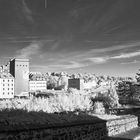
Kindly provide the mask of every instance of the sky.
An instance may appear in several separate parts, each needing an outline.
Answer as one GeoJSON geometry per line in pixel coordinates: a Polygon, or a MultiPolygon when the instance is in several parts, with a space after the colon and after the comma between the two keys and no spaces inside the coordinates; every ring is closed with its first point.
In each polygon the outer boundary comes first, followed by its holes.
{"type": "Polygon", "coordinates": [[[26,58],[30,59],[30,71],[51,72],[55,72],[64,71],[70,73],[81,73],[88,72],[101,75],[99,74],[118,76],[134,76],[140,67],[140,0],[0,0],[0,64],[4,64],[11,58],[26,58]]]}

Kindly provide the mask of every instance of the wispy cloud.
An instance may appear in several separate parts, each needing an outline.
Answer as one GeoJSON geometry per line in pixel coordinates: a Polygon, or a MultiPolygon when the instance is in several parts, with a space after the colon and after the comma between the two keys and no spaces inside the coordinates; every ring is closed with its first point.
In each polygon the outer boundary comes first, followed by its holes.
{"type": "MultiPolygon", "coordinates": [[[[94,58],[103,57],[103,58],[106,57],[102,55],[105,55],[109,57],[104,60],[111,59],[115,59],[115,56],[114,58],[110,58],[114,56],[112,55],[119,55],[119,52],[129,51],[129,52],[133,50],[132,49],[135,51],[138,47],[139,45],[140,47],[140,41],[134,41],[130,43],[126,43],[118,45],[114,45],[106,47],[100,47],[100,42],[98,45],[97,41],[95,45],[96,47],[95,49],[93,46],[93,49],[89,49],[86,51],[82,52],[81,50],[80,54],[78,50],[77,55],[75,55],[75,58],[80,59],[87,58],[85,59],[89,58],[93,58],[93,63],[95,59],[96,62],[96,59],[94,58]]],[[[105,46],[107,46],[106,44],[105,46]]]]}
{"type": "Polygon", "coordinates": [[[108,59],[108,57],[91,57],[93,58],[88,58],[86,59],[96,64],[99,64],[106,63],[108,59]]]}
{"type": "Polygon", "coordinates": [[[81,68],[87,66],[88,66],[88,64],[76,62],[77,61],[71,61],[66,64],[61,64],[57,65],[59,64],[54,65],[50,65],[51,68],[55,68],[66,69],[72,69],[81,68]]]}
{"type": "Polygon", "coordinates": [[[44,72],[42,73],[49,71],[51,71],[50,67],[47,65],[47,66],[44,64],[45,65],[41,64],[43,65],[38,64],[32,65],[31,63],[30,69],[31,67],[31,71],[44,72]]]}
{"type": "Polygon", "coordinates": [[[49,67],[45,65],[31,65],[31,67],[30,65],[31,69],[38,70],[43,69],[47,70],[45,69],[49,69],[49,67]]]}
{"type": "Polygon", "coordinates": [[[33,15],[31,10],[28,6],[25,0],[17,0],[13,1],[14,3],[14,8],[15,8],[17,13],[16,13],[18,17],[20,20],[19,24],[20,23],[24,23],[26,20],[26,22],[31,24],[34,23],[33,15]]]}
{"type": "Polygon", "coordinates": [[[16,57],[19,58],[31,58],[32,55],[38,55],[38,53],[39,53],[42,46],[42,43],[41,42],[37,42],[35,41],[33,42],[28,46],[19,50],[17,50],[17,52],[15,53],[17,53],[16,57]]]}
{"type": "Polygon", "coordinates": [[[16,39],[16,38],[12,40],[8,40],[9,42],[14,43],[29,43],[33,41],[34,40],[39,40],[41,42],[53,42],[54,40],[40,39],[35,39],[37,38],[33,39],[32,38],[30,39],[31,38],[27,39],[26,38],[24,39],[16,39]]]}
{"type": "Polygon", "coordinates": [[[28,7],[25,1],[26,0],[22,0],[22,11],[26,18],[31,24],[32,22],[33,24],[34,20],[32,16],[32,12],[28,7]]]}
{"type": "Polygon", "coordinates": [[[48,66],[42,65],[31,65],[31,68],[48,68],[48,66]]]}
{"type": "Polygon", "coordinates": [[[61,41],[59,40],[58,40],[52,44],[51,49],[52,51],[53,49],[53,51],[59,47],[61,41]]]}
{"type": "MultiPolygon", "coordinates": [[[[114,56],[110,56],[98,57],[91,57],[84,60],[89,60],[91,62],[95,64],[100,64],[108,62],[110,60],[120,59],[131,58],[138,56],[140,56],[140,51],[138,51],[134,52],[126,53],[114,56]]],[[[132,62],[127,62],[129,63],[128,64],[133,63],[137,63],[140,62],[135,60],[132,62]]],[[[122,64],[127,64],[128,63],[121,63],[122,64]]]]}
{"type": "Polygon", "coordinates": [[[113,59],[117,59],[130,58],[138,56],[140,56],[140,49],[139,51],[127,53],[121,54],[110,58],[113,59]]]}
{"type": "Polygon", "coordinates": [[[140,61],[134,60],[135,61],[127,62],[123,62],[120,64],[124,65],[135,64],[140,63],[140,61]]]}
{"type": "Polygon", "coordinates": [[[99,49],[92,49],[91,48],[90,53],[100,53],[105,52],[118,51],[116,50],[120,51],[119,50],[127,49],[139,46],[140,44],[140,42],[131,42],[133,43],[129,43],[120,45],[115,45],[110,47],[99,49]]]}

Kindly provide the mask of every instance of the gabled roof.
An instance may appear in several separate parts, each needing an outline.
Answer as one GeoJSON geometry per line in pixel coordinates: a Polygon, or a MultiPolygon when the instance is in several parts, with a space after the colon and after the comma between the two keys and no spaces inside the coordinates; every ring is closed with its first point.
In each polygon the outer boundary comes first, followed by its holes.
{"type": "Polygon", "coordinates": [[[0,73],[0,79],[14,79],[14,77],[9,73],[0,73]]]}

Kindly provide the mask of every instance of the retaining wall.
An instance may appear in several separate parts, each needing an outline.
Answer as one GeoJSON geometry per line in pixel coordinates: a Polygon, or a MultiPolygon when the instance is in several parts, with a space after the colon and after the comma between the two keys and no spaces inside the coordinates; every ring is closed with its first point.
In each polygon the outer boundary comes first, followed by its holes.
{"type": "Polygon", "coordinates": [[[120,118],[108,120],[106,124],[108,132],[108,136],[112,136],[128,131],[137,127],[138,127],[138,117],[137,117],[133,115],[129,116],[131,115],[125,115],[120,118]]]}
{"type": "Polygon", "coordinates": [[[82,122],[78,124],[74,125],[61,125],[56,127],[56,126],[48,128],[43,128],[27,129],[12,131],[8,131],[2,132],[0,136],[0,140],[102,140],[107,137],[106,122],[104,121],[100,121],[102,122],[96,122],[98,123],[93,122],[87,123],[82,123],[82,122]]]}
{"type": "Polygon", "coordinates": [[[22,126],[1,126],[0,131],[0,140],[102,140],[106,138],[107,136],[111,136],[125,132],[134,128],[138,127],[138,119],[136,116],[132,116],[128,115],[127,116],[123,116],[119,118],[115,119],[112,119],[107,121],[103,120],[93,121],[88,121],[76,122],[65,124],[58,124],[54,126],[43,125],[41,126],[22,126]]]}

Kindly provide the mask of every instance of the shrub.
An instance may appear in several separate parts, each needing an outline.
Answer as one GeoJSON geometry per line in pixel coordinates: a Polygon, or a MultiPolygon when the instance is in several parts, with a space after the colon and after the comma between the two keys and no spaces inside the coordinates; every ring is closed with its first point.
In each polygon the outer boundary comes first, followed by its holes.
{"type": "Polygon", "coordinates": [[[105,108],[103,102],[96,101],[94,104],[93,109],[94,113],[97,114],[105,114],[105,108]]]}
{"type": "Polygon", "coordinates": [[[113,97],[105,95],[101,94],[100,94],[94,98],[91,98],[93,105],[93,107],[96,102],[101,102],[103,105],[105,109],[106,114],[107,113],[111,113],[110,112],[109,110],[115,107],[116,107],[116,105],[114,101],[115,100],[111,98],[113,97]]]}
{"type": "MultiPolygon", "coordinates": [[[[21,109],[29,111],[27,112],[34,111],[41,111],[51,113],[58,112],[69,111],[73,111],[77,109],[84,111],[85,110],[90,110],[92,106],[90,98],[90,96],[85,95],[81,94],[78,90],[74,89],[74,90],[67,92],[64,93],[62,92],[58,94],[54,94],[53,96],[46,97],[42,96],[43,94],[40,95],[40,93],[37,97],[35,96],[34,96],[28,99],[21,99],[15,98],[11,100],[5,100],[0,102],[0,110],[7,109],[21,109]]],[[[47,95],[46,93],[45,95],[47,95]]]]}

